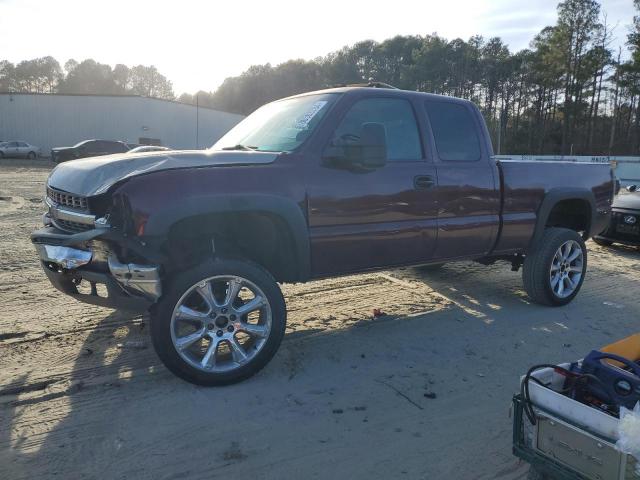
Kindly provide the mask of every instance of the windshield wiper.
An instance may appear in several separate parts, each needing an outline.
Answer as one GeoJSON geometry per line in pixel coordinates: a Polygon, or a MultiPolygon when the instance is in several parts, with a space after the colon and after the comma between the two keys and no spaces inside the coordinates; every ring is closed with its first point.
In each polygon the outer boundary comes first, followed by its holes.
{"type": "Polygon", "coordinates": [[[233,150],[250,151],[254,151],[258,149],[258,147],[254,146],[248,146],[240,144],[236,144],[238,145],[228,147],[224,147],[220,150],[233,150]]]}

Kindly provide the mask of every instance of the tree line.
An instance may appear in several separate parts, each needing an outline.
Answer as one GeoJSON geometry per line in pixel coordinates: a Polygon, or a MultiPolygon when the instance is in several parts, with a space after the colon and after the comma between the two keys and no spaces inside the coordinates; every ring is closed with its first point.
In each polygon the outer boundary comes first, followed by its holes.
{"type": "MultiPolygon", "coordinates": [[[[640,148],[640,16],[634,16],[631,33],[626,36],[631,58],[623,61],[623,52],[612,50],[615,26],[610,25],[597,0],[566,0],[559,3],[557,24],[545,28],[534,37],[529,48],[513,53],[501,39],[474,36],[465,41],[459,38],[448,40],[436,34],[421,36],[398,36],[381,42],[363,41],[311,61],[293,60],[273,67],[269,64],[252,66],[239,76],[227,78],[215,92],[199,92],[195,95],[183,94],[179,100],[246,115],[265,102],[290,95],[334,85],[360,83],[373,79],[405,89],[457,96],[471,100],[479,106],[488,124],[496,152],[514,154],[639,155],[640,148]]],[[[640,12],[640,0],[633,0],[636,12],[640,12]]]]}
{"type": "MultiPolygon", "coordinates": [[[[638,155],[640,151],[640,0],[633,0],[636,14],[626,39],[627,52],[612,49],[615,31],[628,26],[610,26],[598,0],[564,0],[558,4],[558,18],[556,24],[543,29],[532,39],[529,48],[513,53],[499,37],[486,39],[478,35],[465,40],[458,38],[451,41],[436,34],[393,37],[381,42],[365,40],[313,60],[293,60],[274,66],[268,64],[251,66],[239,76],[227,78],[215,91],[180,95],[179,101],[247,115],[266,102],[298,93],[344,84],[365,83],[372,79],[402,88],[467,98],[478,105],[486,119],[497,153],[532,154],[638,155]]],[[[51,56],[15,64],[5,61],[0,62],[0,90],[72,93],[126,93],[175,99],[171,83],[153,67],[117,65],[113,68],[90,59],[79,63],[71,60],[62,67],[51,56]]]]}
{"type": "Polygon", "coordinates": [[[171,100],[175,99],[172,83],[153,66],[138,65],[131,67],[118,63],[113,69],[110,65],[99,63],[92,59],[88,59],[78,62],[72,59],[67,61],[63,68],[55,58],[47,56],[40,58],[21,61],[15,65],[7,60],[0,60],[0,91],[9,92],[85,94],[119,94],[140,95],[171,100]]]}

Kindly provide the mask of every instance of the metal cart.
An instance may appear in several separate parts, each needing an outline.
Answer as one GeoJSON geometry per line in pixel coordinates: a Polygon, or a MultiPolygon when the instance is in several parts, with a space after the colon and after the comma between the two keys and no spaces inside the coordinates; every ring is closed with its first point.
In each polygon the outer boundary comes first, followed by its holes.
{"type": "Polygon", "coordinates": [[[615,439],[605,437],[556,414],[534,405],[537,421],[533,426],[524,413],[523,407],[524,401],[520,394],[513,397],[513,454],[531,464],[530,479],[567,480],[639,480],[640,476],[635,473],[636,459],[615,449],[615,439]]]}

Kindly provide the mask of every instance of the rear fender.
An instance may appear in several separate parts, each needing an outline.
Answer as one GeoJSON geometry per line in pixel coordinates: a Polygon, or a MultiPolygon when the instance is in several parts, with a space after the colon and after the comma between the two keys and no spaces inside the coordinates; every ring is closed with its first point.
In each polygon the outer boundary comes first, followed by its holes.
{"type": "Polygon", "coordinates": [[[528,251],[536,250],[541,240],[551,213],[553,209],[559,202],[567,200],[581,200],[587,203],[589,207],[589,215],[586,233],[586,237],[592,236],[593,232],[591,232],[592,226],[596,224],[596,218],[597,212],[595,199],[593,194],[590,190],[581,188],[564,188],[560,189],[553,189],[548,192],[543,199],[537,213],[537,218],[533,236],[528,247],[528,251]]]}

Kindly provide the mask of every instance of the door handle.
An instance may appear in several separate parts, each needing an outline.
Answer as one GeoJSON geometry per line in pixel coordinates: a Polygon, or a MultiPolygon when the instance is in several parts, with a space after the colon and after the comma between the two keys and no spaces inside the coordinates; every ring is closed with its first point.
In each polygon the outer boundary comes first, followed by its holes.
{"type": "Polygon", "coordinates": [[[435,185],[435,181],[432,175],[428,175],[414,176],[414,188],[418,190],[422,190],[431,188],[435,185]]]}

